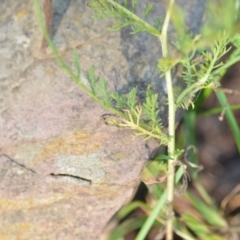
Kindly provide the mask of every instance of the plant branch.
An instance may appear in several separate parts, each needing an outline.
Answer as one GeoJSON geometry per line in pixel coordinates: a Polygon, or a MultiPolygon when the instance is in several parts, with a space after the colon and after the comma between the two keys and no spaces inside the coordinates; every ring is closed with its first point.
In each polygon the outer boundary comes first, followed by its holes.
{"type": "Polygon", "coordinates": [[[192,94],[194,94],[201,89],[204,88],[204,84],[208,81],[209,77],[211,74],[215,66],[216,62],[217,62],[222,51],[222,49],[220,45],[217,45],[216,48],[216,53],[215,51],[212,61],[211,59],[210,65],[207,70],[203,77],[191,85],[182,92],[177,99],[176,103],[177,107],[183,100],[183,99],[191,93],[192,94]]]}
{"type": "Polygon", "coordinates": [[[119,4],[112,0],[105,0],[108,2],[114,7],[118,9],[123,12],[130,17],[136,22],[138,22],[145,26],[146,29],[149,29],[149,33],[150,32],[154,35],[158,37],[160,36],[160,32],[145,21],[140,18],[135,14],[130,11],[124,7],[123,7],[119,4]]]}
{"type": "MultiPolygon", "coordinates": [[[[91,6],[97,13],[92,16],[95,18],[112,18],[119,19],[114,23],[115,25],[116,26],[111,29],[114,30],[120,30],[120,29],[128,26],[131,25],[133,26],[132,31],[133,29],[132,33],[136,33],[138,32],[145,31],[155,36],[160,37],[161,34],[157,27],[159,24],[157,21],[154,26],[153,26],[149,24],[138,16],[135,13],[136,4],[138,0],[132,0],[132,11],[128,9],[127,8],[127,1],[125,0],[123,4],[125,5],[123,6],[118,2],[120,1],[108,0],[90,0],[89,2],[89,6],[91,6]]],[[[151,9],[153,5],[150,5],[150,9],[148,6],[148,10],[145,13],[145,18],[151,11],[151,9]]]]}

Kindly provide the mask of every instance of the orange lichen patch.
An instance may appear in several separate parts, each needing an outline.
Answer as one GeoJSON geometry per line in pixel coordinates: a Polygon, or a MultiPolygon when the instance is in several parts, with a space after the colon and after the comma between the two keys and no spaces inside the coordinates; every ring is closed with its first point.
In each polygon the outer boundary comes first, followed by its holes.
{"type": "Polygon", "coordinates": [[[20,11],[16,12],[13,16],[14,20],[19,20],[27,16],[29,12],[28,11],[27,9],[21,9],[20,11]]]}
{"type": "Polygon", "coordinates": [[[52,67],[48,66],[48,68],[47,66],[45,70],[44,70],[46,75],[53,76],[55,73],[56,71],[57,70],[52,67]]]}
{"type": "Polygon", "coordinates": [[[0,231],[0,239],[3,240],[12,240],[12,237],[3,233],[4,232],[0,231]]]}
{"type": "Polygon", "coordinates": [[[53,204],[54,203],[66,198],[68,195],[66,196],[62,194],[56,194],[52,197],[45,198],[39,199],[40,198],[33,199],[35,198],[21,200],[17,199],[0,199],[0,207],[2,211],[15,211],[19,210],[28,209],[35,207],[40,207],[53,204]]]}
{"type": "Polygon", "coordinates": [[[20,224],[16,224],[15,227],[16,228],[20,230],[20,232],[25,232],[29,231],[30,226],[28,225],[30,224],[24,223],[18,223],[20,224]]]}
{"type": "Polygon", "coordinates": [[[77,131],[77,132],[73,133],[73,134],[54,139],[48,143],[37,157],[37,160],[45,159],[51,157],[58,155],[85,155],[93,153],[99,150],[102,144],[103,137],[99,135],[92,135],[77,131]]]}
{"type": "Polygon", "coordinates": [[[111,155],[111,158],[115,160],[119,160],[127,158],[128,156],[126,153],[122,152],[118,152],[118,153],[111,155]]]}
{"type": "Polygon", "coordinates": [[[14,234],[14,239],[22,239],[21,236],[21,235],[26,233],[30,230],[31,226],[30,224],[26,223],[16,223],[18,224],[13,224],[9,226],[5,226],[3,231],[0,230],[0,239],[3,240],[12,240],[13,238],[13,232],[14,234]]]}

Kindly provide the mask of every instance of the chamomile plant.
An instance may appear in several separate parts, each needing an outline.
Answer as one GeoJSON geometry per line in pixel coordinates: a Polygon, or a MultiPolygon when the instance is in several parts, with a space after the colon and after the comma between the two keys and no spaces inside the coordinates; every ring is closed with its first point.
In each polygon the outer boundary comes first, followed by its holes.
{"type": "MultiPolygon", "coordinates": [[[[166,16],[160,16],[151,24],[147,22],[148,16],[152,14],[155,5],[151,2],[145,5],[142,15],[137,15],[138,0],[88,0],[86,4],[94,10],[93,17],[98,19],[109,18],[115,19],[110,30],[117,31],[130,26],[132,35],[145,32],[158,38],[162,54],[159,58],[156,68],[161,76],[165,77],[167,92],[168,122],[166,131],[159,116],[158,93],[153,91],[150,86],[146,89],[145,100],[140,103],[137,99],[137,89],[133,88],[127,95],[120,95],[119,93],[108,90],[107,83],[104,78],[96,76],[94,67],[89,69],[88,74],[89,88],[80,80],[81,72],[78,56],[74,54],[73,60],[75,68],[75,72],[68,67],[59,54],[55,46],[49,37],[44,22],[38,0],[33,0],[39,22],[45,37],[59,64],[80,87],[96,101],[111,113],[105,116],[106,123],[133,130],[136,136],[144,135],[145,139],[154,138],[158,140],[160,145],[167,145],[167,155],[162,155],[155,166],[155,183],[159,177],[156,169],[165,174],[166,182],[165,187],[161,186],[157,191],[158,198],[155,206],[151,211],[146,221],[142,222],[138,236],[134,239],[141,240],[145,239],[149,230],[159,217],[164,220],[159,222],[164,226],[166,239],[171,240],[174,233],[192,240],[186,229],[182,230],[181,222],[174,216],[173,205],[174,195],[178,182],[186,176],[186,166],[179,161],[185,149],[176,149],[175,129],[176,111],[180,108],[187,109],[194,108],[196,95],[202,90],[208,88],[217,89],[220,85],[219,80],[228,67],[240,60],[240,36],[236,31],[239,26],[239,5],[238,0],[206,1],[206,17],[201,30],[197,36],[190,32],[185,24],[184,13],[175,0],[164,1],[166,5],[166,16]],[[176,89],[173,84],[172,70],[176,67],[180,69],[181,78],[185,80],[185,86],[176,89]],[[169,26],[174,28],[173,40],[169,40],[169,26]],[[230,57],[223,63],[222,58],[227,52],[230,57]],[[170,52],[170,48],[175,50],[170,52]]],[[[224,219],[218,226],[226,226],[224,219]]],[[[188,220],[192,216],[186,216],[188,220]]],[[[197,202],[194,197],[193,203],[197,202]]]]}

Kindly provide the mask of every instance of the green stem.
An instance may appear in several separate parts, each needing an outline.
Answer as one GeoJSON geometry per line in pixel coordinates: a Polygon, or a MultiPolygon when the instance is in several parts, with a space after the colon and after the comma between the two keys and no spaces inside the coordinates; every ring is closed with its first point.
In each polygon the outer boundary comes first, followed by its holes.
{"type": "MultiPolygon", "coordinates": [[[[166,202],[168,200],[168,215],[170,216],[172,215],[173,211],[174,182],[175,160],[169,160],[168,171],[167,190],[164,191],[157,203],[157,204],[149,216],[140,230],[135,240],[142,240],[146,239],[147,234],[149,231],[160,211],[166,202]]],[[[175,109],[173,89],[172,82],[171,72],[169,70],[165,75],[167,87],[168,96],[169,104],[169,125],[168,132],[170,137],[170,141],[168,145],[168,152],[169,156],[174,158],[175,146],[175,109]]],[[[172,10],[175,0],[170,0],[170,3],[166,15],[162,30],[161,36],[158,36],[161,43],[162,48],[162,52],[163,58],[168,56],[168,42],[167,33],[170,19],[172,10]]],[[[167,225],[166,240],[173,240],[173,222],[171,217],[167,220],[167,225]]]]}
{"type": "MultiPolygon", "coordinates": [[[[174,189],[175,164],[176,159],[175,156],[175,103],[174,98],[173,85],[171,72],[170,70],[165,73],[168,99],[168,131],[170,139],[168,146],[168,154],[170,159],[168,162],[168,166],[167,189],[167,202],[168,212],[166,230],[166,240],[173,240],[173,211],[174,189]]],[[[166,15],[162,30],[162,35],[160,39],[162,46],[162,52],[163,58],[168,58],[168,29],[171,15],[173,7],[175,0],[170,0],[169,6],[166,15]]]]}

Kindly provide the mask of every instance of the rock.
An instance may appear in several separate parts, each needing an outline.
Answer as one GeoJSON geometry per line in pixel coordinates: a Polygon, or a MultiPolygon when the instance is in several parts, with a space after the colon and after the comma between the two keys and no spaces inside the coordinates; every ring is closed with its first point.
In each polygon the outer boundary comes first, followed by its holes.
{"type": "MultiPolygon", "coordinates": [[[[0,12],[0,157],[0,239],[98,239],[107,223],[116,211],[131,198],[139,181],[139,176],[144,163],[148,160],[151,153],[159,144],[155,141],[144,142],[141,138],[132,138],[134,132],[106,125],[100,117],[107,112],[82,91],[58,65],[50,52],[43,52],[41,48],[42,36],[35,17],[31,0],[16,1],[6,0],[1,3],[0,12]]],[[[129,35],[129,29],[118,32],[110,32],[106,29],[112,24],[109,20],[93,20],[91,16],[92,12],[82,0],[54,0],[54,11],[53,38],[60,51],[61,55],[68,64],[72,65],[72,53],[75,49],[80,55],[83,78],[91,65],[95,66],[97,73],[105,77],[111,89],[125,94],[134,86],[138,86],[139,94],[143,94],[149,83],[159,92],[162,112],[166,123],[165,92],[165,83],[159,79],[158,74],[155,70],[160,51],[158,40],[144,33],[135,36],[129,35]]],[[[190,8],[188,19],[197,19],[191,22],[195,29],[203,10],[201,1],[184,1],[180,4],[187,3],[190,8]],[[193,10],[197,7],[198,11],[193,10]]],[[[162,5],[156,3],[156,11],[163,10],[162,5]]]]}

